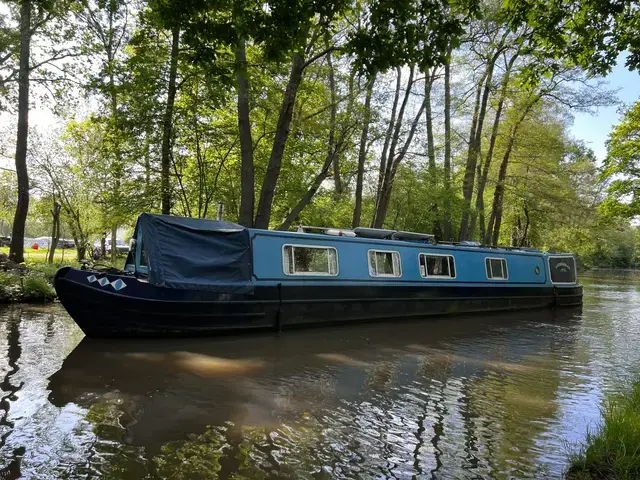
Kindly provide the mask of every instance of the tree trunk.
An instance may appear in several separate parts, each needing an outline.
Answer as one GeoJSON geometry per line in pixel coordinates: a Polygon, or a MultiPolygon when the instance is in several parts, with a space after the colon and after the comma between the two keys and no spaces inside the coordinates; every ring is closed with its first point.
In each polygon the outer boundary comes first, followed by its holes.
{"type": "Polygon", "coordinates": [[[117,259],[117,242],[116,244],[117,238],[117,225],[112,226],[111,237],[111,261],[114,267],[116,263],[117,259]]]}
{"type": "MultiPolygon", "coordinates": [[[[392,148],[393,156],[389,155],[387,173],[384,180],[375,216],[376,222],[373,228],[382,228],[386,217],[393,188],[393,184],[397,171],[399,165],[405,157],[414,135],[420,119],[426,106],[426,99],[422,104],[417,114],[412,123],[406,140],[403,147],[397,157],[394,152],[395,144],[392,148]]],[[[401,118],[399,115],[398,122],[401,122],[401,118]]],[[[397,135],[399,135],[399,126],[397,130],[397,135]]]]}
{"type": "MultiPolygon", "coordinates": [[[[383,151],[383,155],[380,162],[381,168],[382,182],[376,200],[376,205],[373,223],[373,228],[382,228],[386,217],[390,199],[392,186],[394,176],[393,172],[397,166],[396,150],[403,122],[404,113],[409,99],[414,79],[414,67],[412,64],[410,71],[402,103],[396,119],[394,125],[390,125],[387,136],[391,131],[390,143],[388,147],[388,152],[383,151]]],[[[398,77],[400,77],[400,72],[398,69],[398,77]]],[[[388,143],[385,140],[385,148],[388,143]]],[[[398,94],[398,87],[395,92],[398,94]]],[[[420,112],[422,112],[423,102],[420,112]]],[[[400,83],[396,86],[399,87],[400,83]]]]}
{"type": "Polygon", "coordinates": [[[241,192],[239,222],[242,225],[249,227],[253,226],[253,222],[255,197],[255,186],[253,156],[253,144],[251,132],[249,98],[248,63],[247,65],[245,39],[240,37],[235,53],[236,58],[237,102],[239,135],[241,159],[241,192]]]}
{"type": "Polygon", "coordinates": [[[479,226],[480,230],[479,234],[481,241],[485,238],[484,193],[494,150],[499,130],[503,108],[506,98],[511,71],[519,53],[515,53],[511,58],[506,68],[503,78],[497,107],[491,135],[481,175],[478,181],[478,185],[475,211],[472,217],[468,236],[472,239],[475,232],[476,220],[479,216],[479,226]]]}
{"type": "Polygon", "coordinates": [[[291,121],[297,93],[302,77],[305,65],[304,56],[300,51],[294,54],[289,80],[284,95],[276,129],[273,146],[264,180],[262,185],[257,214],[254,225],[257,228],[268,229],[270,221],[274,195],[280,172],[284,151],[289,133],[291,121]]]}
{"type": "Polygon", "coordinates": [[[397,108],[402,85],[401,81],[402,77],[401,72],[401,67],[396,67],[396,86],[390,120],[386,133],[383,149],[380,159],[380,165],[378,175],[378,179],[375,199],[376,203],[371,225],[373,227],[376,222],[375,216],[377,211],[378,203],[383,185],[388,155],[388,152],[396,122],[397,108]]]}
{"type": "Polygon", "coordinates": [[[305,194],[287,216],[283,222],[277,229],[283,231],[288,230],[292,224],[297,218],[302,211],[309,203],[321,185],[328,175],[330,169],[336,155],[330,155],[325,162],[321,171],[316,177],[305,194]]]}
{"type": "Polygon", "coordinates": [[[497,183],[495,187],[491,214],[485,240],[485,244],[497,245],[501,226],[505,184],[507,170],[510,157],[513,147],[518,129],[516,124],[512,129],[509,136],[499,171],[497,183]]]}
{"type": "Polygon", "coordinates": [[[443,239],[448,241],[452,239],[451,224],[451,98],[450,75],[450,61],[452,48],[450,46],[447,53],[447,59],[444,64],[444,176],[443,180],[444,188],[444,214],[443,239]]]}
{"type": "Polygon", "coordinates": [[[498,181],[495,188],[491,214],[484,243],[496,245],[498,241],[501,226],[504,195],[504,187],[509,159],[514,145],[519,128],[526,118],[528,114],[533,107],[542,97],[542,92],[535,96],[527,103],[520,116],[513,125],[505,148],[505,152],[501,163],[498,177],[498,181]]]}
{"type": "Polygon", "coordinates": [[[460,231],[459,237],[461,241],[469,239],[469,232],[468,227],[470,208],[474,187],[477,164],[480,148],[482,132],[488,97],[490,91],[494,64],[495,60],[488,62],[485,73],[479,82],[476,94],[476,100],[474,114],[470,131],[469,142],[468,155],[463,182],[463,199],[464,199],[460,231]]]}
{"type": "MultiPolygon", "coordinates": [[[[330,51],[327,55],[327,62],[329,70],[328,74],[330,90],[330,99],[331,103],[330,116],[329,148],[333,148],[335,141],[335,125],[337,113],[337,97],[333,62],[330,51]]],[[[333,155],[333,170],[335,194],[338,199],[343,193],[343,187],[340,170],[339,159],[339,155],[333,155]]]]}
{"type": "Polygon", "coordinates": [[[520,238],[519,244],[516,246],[521,247],[522,247],[526,246],[527,240],[528,231],[530,223],[530,217],[526,202],[523,202],[523,214],[524,212],[526,222],[520,238]]]}
{"type": "Polygon", "coordinates": [[[170,180],[173,119],[174,106],[176,94],[176,85],[180,36],[180,29],[177,25],[172,28],[172,40],[170,56],[170,64],[167,100],[163,122],[163,131],[161,161],[161,209],[163,214],[169,215],[171,212],[171,187],[170,180]]]}
{"type": "Polygon", "coordinates": [[[18,121],[15,160],[18,188],[18,194],[17,205],[14,217],[9,259],[21,264],[24,260],[24,238],[26,222],[29,206],[29,179],[26,159],[27,155],[29,103],[29,66],[31,31],[31,0],[22,0],[20,11],[20,50],[19,73],[18,114],[18,121]]]}
{"type": "Polygon", "coordinates": [[[369,129],[371,118],[371,102],[374,84],[376,77],[376,73],[372,73],[368,81],[364,107],[364,113],[363,126],[360,139],[356,188],[354,214],[352,224],[353,229],[360,226],[361,218],[362,204],[363,181],[366,158],[369,129]]]}
{"type": "Polygon", "coordinates": [[[428,163],[429,181],[432,193],[435,197],[431,206],[431,212],[434,217],[433,224],[433,232],[436,238],[442,239],[442,232],[438,214],[437,191],[438,185],[435,152],[435,145],[433,129],[433,121],[431,103],[431,92],[436,76],[436,67],[430,73],[428,69],[425,73],[425,109],[427,136],[427,151],[428,163]]]}
{"type": "Polygon", "coordinates": [[[51,214],[52,212],[52,226],[51,243],[50,243],[47,261],[51,264],[54,262],[55,252],[60,234],[60,215],[61,205],[54,199],[51,214]]]}

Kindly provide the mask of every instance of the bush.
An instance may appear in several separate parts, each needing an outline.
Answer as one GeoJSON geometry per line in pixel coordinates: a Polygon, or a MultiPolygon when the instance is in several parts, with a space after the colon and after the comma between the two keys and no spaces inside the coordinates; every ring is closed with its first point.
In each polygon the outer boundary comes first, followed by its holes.
{"type": "Polygon", "coordinates": [[[42,274],[31,272],[23,277],[22,290],[23,301],[49,301],[55,298],[55,292],[51,284],[42,274]]]}
{"type": "Polygon", "coordinates": [[[0,303],[19,302],[40,302],[53,300],[55,297],[55,292],[51,283],[43,273],[35,272],[22,273],[18,271],[11,271],[9,272],[0,272],[0,303]]]}
{"type": "Polygon", "coordinates": [[[625,394],[612,396],[608,398],[602,410],[602,425],[594,432],[588,432],[585,443],[578,452],[573,454],[570,459],[570,466],[566,475],[567,480],[628,480],[640,478],[640,381],[637,381],[625,394]]]}

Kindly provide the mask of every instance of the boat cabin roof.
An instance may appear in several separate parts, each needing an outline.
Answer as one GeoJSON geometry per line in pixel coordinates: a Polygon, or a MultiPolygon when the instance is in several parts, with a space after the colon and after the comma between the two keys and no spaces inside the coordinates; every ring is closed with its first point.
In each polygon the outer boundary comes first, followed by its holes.
{"type": "Polygon", "coordinates": [[[523,254],[544,255],[550,254],[559,255],[571,255],[552,252],[543,252],[534,248],[484,245],[479,242],[469,241],[456,242],[448,241],[437,241],[434,235],[424,233],[362,227],[358,227],[354,229],[345,229],[325,227],[307,226],[300,225],[295,231],[279,231],[251,229],[252,233],[290,237],[300,235],[315,240],[327,240],[327,236],[340,237],[345,237],[353,241],[382,243],[392,245],[401,242],[405,244],[427,244],[431,247],[447,249],[485,251],[512,251],[523,254]]]}

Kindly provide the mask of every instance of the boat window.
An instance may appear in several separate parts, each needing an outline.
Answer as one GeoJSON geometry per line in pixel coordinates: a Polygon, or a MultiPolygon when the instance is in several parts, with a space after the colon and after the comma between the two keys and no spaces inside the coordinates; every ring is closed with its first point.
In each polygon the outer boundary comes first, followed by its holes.
{"type": "Polygon", "coordinates": [[[329,275],[334,276],[338,274],[338,269],[337,250],[332,247],[289,245],[283,246],[283,269],[285,274],[290,275],[329,275]]]}
{"type": "Polygon", "coordinates": [[[368,254],[369,264],[369,272],[371,276],[386,277],[400,277],[402,274],[401,270],[400,255],[397,251],[387,251],[369,250],[368,254]]]}
{"type": "Polygon", "coordinates": [[[450,255],[420,254],[419,261],[420,273],[422,277],[438,277],[455,278],[456,276],[455,263],[454,257],[450,255]]]}
{"type": "Polygon", "coordinates": [[[549,267],[552,283],[576,283],[576,268],[574,256],[551,256],[549,259],[549,267]]]}
{"type": "Polygon", "coordinates": [[[502,258],[485,258],[486,274],[488,279],[504,280],[508,279],[508,275],[507,264],[506,259],[502,258]]]}

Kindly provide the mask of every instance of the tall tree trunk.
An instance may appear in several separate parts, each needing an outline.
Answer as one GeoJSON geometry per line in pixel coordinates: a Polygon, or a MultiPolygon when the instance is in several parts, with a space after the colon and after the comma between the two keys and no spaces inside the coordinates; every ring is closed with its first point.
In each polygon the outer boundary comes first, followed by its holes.
{"type": "Polygon", "coordinates": [[[167,100],[163,122],[163,131],[161,161],[161,209],[163,214],[169,215],[171,212],[171,186],[170,182],[171,158],[173,119],[174,106],[176,94],[176,85],[179,49],[180,37],[180,29],[177,25],[172,28],[172,40],[170,56],[170,64],[167,100]]]}
{"type": "Polygon", "coordinates": [[[115,226],[112,226],[111,237],[111,261],[113,265],[114,266],[115,266],[117,259],[117,225],[113,225],[115,226]]]}
{"type": "Polygon", "coordinates": [[[326,178],[334,161],[334,158],[337,154],[328,155],[321,171],[315,178],[305,194],[287,216],[278,229],[283,231],[289,229],[292,224],[303,210],[310,202],[322,183],[326,178]]]}
{"type": "Polygon", "coordinates": [[[437,192],[438,187],[435,150],[435,145],[433,129],[433,122],[431,102],[431,92],[436,76],[436,67],[430,72],[428,69],[425,73],[425,109],[427,136],[427,153],[428,161],[429,183],[432,193],[435,197],[431,206],[431,213],[434,217],[433,224],[433,232],[436,238],[442,239],[442,231],[438,213],[437,192]]]}
{"type": "MultiPolygon", "coordinates": [[[[403,147],[396,157],[395,152],[395,146],[392,147],[393,156],[390,155],[388,161],[388,170],[384,180],[379,200],[376,211],[374,228],[382,228],[387,214],[392,192],[393,184],[397,171],[399,165],[405,157],[414,135],[418,124],[426,105],[426,101],[423,102],[411,125],[407,138],[404,143],[403,147]]],[[[401,122],[401,118],[399,115],[398,122],[401,122]]],[[[396,134],[399,135],[399,127],[396,134]]]]}
{"type": "Polygon", "coordinates": [[[482,241],[485,237],[484,193],[495,146],[499,130],[504,104],[506,97],[512,69],[518,56],[518,51],[511,58],[508,63],[503,76],[497,107],[488,148],[484,162],[481,175],[478,182],[475,211],[472,217],[468,236],[472,239],[475,232],[476,223],[476,219],[479,218],[479,236],[482,241]]]}
{"type": "Polygon", "coordinates": [[[249,227],[253,226],[255,195],[255,188],[253,156],[253,144],[251,132],[249,98],[248,66],[246,56],[245,38],[240,37],[235,53],[236,57],[236,76],[238,92],[237,102],[239,135],[241,159],[241,192],[239,222],[242,225],[249,227]]]}
{"type": "Polygon", "coordinates": [[[29,206],[29,179],[26,159],[27,155],[29,104],[29,66],[31,31],[31,0],[22,0],[20,11],[20,51],[19,74],[18,111],[18,121],[15,160],[18,188],[18,194],[17,205],[14,217],[10,250],[10,258],[19,264],[24,261],[24,238],[26,222],[29,206]]]}
{"type": "Polygon", "coordinates": [[[361,133],[358,158],[358,165],[356,187],[354,212],[352,224],[353,229],[360,226],[362,209],[362,203],[363,181],[366,158],[369,129],[371,118],[371,103],[373,88],[376,78],[376,73],[372,73],[368,81],[364,107],[363,129],[361,133]]]}
{"type": "MultiPolygon", "coordinates": [[[[330,111],[329,148],[333,148],[335,141],[335,125],[337,113],[337,95],[335,81],[334,69],[331,51],[327,55],[327,62],[329,70],[328,75],[330,90],[330,100],[332,104],[330,111]]],[[[333,166],[334,184],[336,197],[340,197],[343,192],[343,188],[338,155],[333,155],[333,166]]]]}
{"type": "MultiPolygon", "coordinates": [[[[303,210],[310,202],[322,183],[328,175],[331,166],[333,166],[335,175],[337,164],[344,138],[338,143],[336,139],[337,96],[332,62],[330,53],[328,54],[329,78],[330,90],[331,92],[330,119],[327,152],[326,159],[320,172],[315,178],[307,191],[278,228],[278,230],[287,230],[303,210]]],[[[340,183],[336,183],[336,194],[338,194],[338,188],[342,188],[340,183]]]]}
{"type": "MultiPolygon", "coordinates": [[[[400,135],[404,117],[404,113],[411,93],[411,89],[414,81],[415,66],[411,65],[409,76],[405,90],[403,100],[394,125],[390,125],[388,133],[392,132],[388,148],[388,152],[383,151],[381,159],[381,171],[382,179],[381,186],[376,197],[376,205],[373,223],[373,228],[382,228],[385,220],[389,204],[394,174],[391,174],[397,166],[396,150],[400,135]]],[[[398,69],[398,77],[400,77],[400,72],[398,69]]],[[[388,143],[385,140],[385,148],[388,143]]],[[[422,112],[423,102],[420,112],[422,112]]]]}
{"type": "Polygon", "coordinates": [[[452,47],[449,47],[447,54],[447,59],[444,64],[444,176],[443,180],[444,192],[444,214],[443,239],[448,241],[452,239],[451,224],[451,98],[450,75],[450,66],[452,47]]]}
{"type": "Polygon", "coordinates": [[[402,82],[401,67],[396,67],[396,86],[392,108],[391,115],[385,137],[382,153],[380,159],[380,164],[375,199],[376,203],[371,225],[373,227],[376,222],[375,216],[377,211],[378,203],[381,193],[385,174],[389,148],[396,123],[396,117],[398,104],[401,90],[402,82]]]}
{"type": "Polygon", "coordinates": [[[54,198],[53,202],[52,211],[52,226],[51,243],[50,243],[47,261],[51,264],[53,263],[60,233],[60,214],[61,206],[54,198]]]}
{"type": "Polygon", "coordinates": [[[511,153],[520,127],[533,107],[542,97],[542,92],[535,96],[527,103],[520,116],[515,122],[511,128],[507,143],[499,171],[498,179],[494,193],[492,209],[485,238],[485,243],[494,245],[498,242],[502,218],[505,183],[508,165],[511,153]]]}
{"type": "Polygon", "coordinates": [[[463,184],[463,197],[464,201],[463,208],[460,231],[460,240],[466,240],[470,239],[469,230],[469,218],[471,202],[474,188],[477,166],[481,143],[483,127],[489,95],[491,89],[492,79],[495,62],[498,58],[496,54],[488,61],[484,77],[479,83],[478,87],[473,121],[470,133],[468,155],[463,184]]]}
{"type": "Polygon", "coordinates": [[[280,172],[284,151],[289,133],[291,121],[297,93],[302,77],[305,65],[304,57],[302,52],[294,53],[289,80],[285,91],[281,108],[277,124],[273,146],[264,180],[262,185],[258,207],[254,226],[258,228],[268,229],[269,225],[274,195],[280,172]]]}

